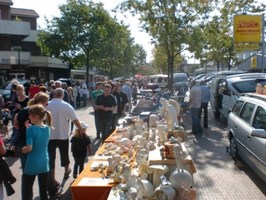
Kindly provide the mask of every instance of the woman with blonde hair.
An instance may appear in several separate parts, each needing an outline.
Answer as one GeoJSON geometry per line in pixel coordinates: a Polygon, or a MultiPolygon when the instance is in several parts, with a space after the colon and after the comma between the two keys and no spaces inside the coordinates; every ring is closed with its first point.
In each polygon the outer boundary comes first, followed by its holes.
{"type": "Polygon", "coordinates": [[[21,154],[21,149],[26,143],[26,128],[25,124],[28,120],[29,121],[29,107],[38,104],[42,105],[45,107],[48,103],[49,99],[49,95],[47,93],[39,92],[28,102],[28,106],[24,108],[18,113],[16,115],[14,118],[14,127],[18,130],[13,140],[11,141],[10,146],[13,148],[15,148],[20,158],[22,169],[23,171],[24,167],[26,158],[26,154],[21,154]]]}
{"type": "Polygon", "coordinates": [[[33,195],[33,184],[36,176],[38,176],[39,189],[40,195],[41,200],[48,200],[47,189],[48,177],[49,167],[49,163],[48,146],[50,135],[50,129],[52,121],[51,118],[51,113],[48,111],[46,111],[43,105],[38,104],[29,107],[29,117],[31,124],[27,127],[26,132],[26,145],[22,149],[22,153],[27,154],[27,157],[23,171],[22,180],[22,200],[27,200],[32,199],[33,195]],[[44,124],[45,116],[47,124],[44,124]]]}

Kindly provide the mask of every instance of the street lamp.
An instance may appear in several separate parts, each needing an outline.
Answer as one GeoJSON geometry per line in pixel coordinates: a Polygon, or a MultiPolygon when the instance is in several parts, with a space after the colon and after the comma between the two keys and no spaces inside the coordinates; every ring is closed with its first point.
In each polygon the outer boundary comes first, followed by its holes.
{"type": "Polygon", "coordinates": [[[13,48],[13,50],[18,52],[18,61],[19,75],[20,76],[21,69],[20,58],[20,53],[22,49],[21,46],[13,46],[12,50],[13,48]]]}

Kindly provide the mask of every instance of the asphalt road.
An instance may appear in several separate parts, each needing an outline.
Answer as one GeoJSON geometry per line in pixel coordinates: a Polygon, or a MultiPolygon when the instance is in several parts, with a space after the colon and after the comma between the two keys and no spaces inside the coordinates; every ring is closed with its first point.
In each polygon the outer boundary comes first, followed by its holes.
{"type": "MultiPolygon", "coordinates": [[[[194,178],[194,185],[197,191],[197,199],[202,200],[244,200],[248,199],[257,200],[266,199],[266,185],[245,163],[239,162],[235,163],[226,152],[226,148],[229,144],[226,135],[226,124],[224,119],[222,117],[219,121],[215,121],[211,111],[209,114],[209,129],[204,129],[205,137],[194,137],[194,135],[189,135],[186,145],[188,151],[195,163],[197,171],[193,178],[194,178]]],[[[91,106],[77,110],[77,114],[80,120],[88,124],[89,126],[87,133],[93,141],[93,151],[95,152],[100,143],[96,140],[94,140],[95,136],[94,120],[91,106]]],[[[20,199],[21,175],[20,163],[18,158],[9,158],[7,159],[13,173],[17,177],[17,182],[13,186],[16,191],[16,193],[10,197],[4,197],[5,200],[16,200],[20,199]]],[[[60,180],[63,191],[61,199],[64,200],[71,200],[71,194],[69,188],[73,180],[72,175],[69,179],[65,180],[63,178],[64,169],[60,165],[58,151],[57,154],[56,177],[59,182],[60,180]]],[[[38,200],[39,192],[36,178],[34,186],[34,200],[38,200]]],[[[190,123],[186,123],[186,130],[190,131],[190,123]]],[[[73,166],[73,160],[71,155],[71,166],[73,166]]],[[[87,198],[93,200],[93,198],[87,198]]]]}

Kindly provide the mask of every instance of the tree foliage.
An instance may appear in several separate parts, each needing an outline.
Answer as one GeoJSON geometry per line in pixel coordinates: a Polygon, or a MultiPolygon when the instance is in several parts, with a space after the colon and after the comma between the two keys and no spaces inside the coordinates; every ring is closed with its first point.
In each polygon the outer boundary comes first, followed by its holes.
{"type": "MultiPolygon", "coordinates": [[[[167,62],[168,68],[168,75],[171,75],[173,71],[174,61],[175,56],[180,55],[183,50],[187,49],[195,55],[197,59],[206,60],[212,60],[225,63],[230,67],[236,60],[235,52],[233,47],[232,30],[232,26],[233,16],[237,14],[249,14],[254,13],[258,14],[265,10],[265,5],[255,0],[201,0],[185,0],[187,1],[177,0],[125,0],[121,5],[122,10],[131,10],[132,13],[140,15],[140,19],[142,24],[143,29],[147,31],[153,38],[153,42],[155,43],[165,50],[167,56],[165,58],[161,57],[161,62],[167,62]]],[[[170,87],[172,81],[170,76],[170,87]]],[[[155,52],[159,50],[156,48],[155,52]]]]}
{"type": "Polygon", "coordinates": [[[217,70],[219,70],[220,63],[224,64],[230,69],[237,61],[236,57],[236,53],[234,49],[233,34],[233,18],[235,15],[246,14],[259,14],[265,10],[265,5],[255,0],[234,0],[230,1],[222,0],[216,0],[208,3],[204,3],[205,10],[202,14],[198,22],[194,27],[192,31],[191,39],[189,43],[189,50],[195,54],[196,58],[203,60],[207,60],[216,61],[217,66],[217,70]]]}
{"type": "MultiPolygon", "coordinates": [[[[92,1],[82,0],[67,0],[66,4],[59,6],[59,9],[61,13],[61,17],[55,17],[50,21],[47,20],[47,28],[40,33],[38,43],[42,50],[43,54],[50,56],[58,57],[63,60],[70,62],[72,66],[78,67],[82,66],[86,66],[87,74],[89,73],[90,66],[96,66],[99,70],[107,75],[113,76],[114,69],[120,71],[125,63],[124,58],[127,53],[127,49],[135,47],[134,41],[131,37],[128,29],[125,25],[118,23],[116,19],[112,18],[108,12],[103,7],[102,3],[93,3],[92,1]]],[[[128,63],[134,63],[135,50],[131,50],[132,54],[127,55],[128,63]]]]}
{"type": "MultiPolygon", "coordinates": [[[[165,48],[161,47],[160,45],[156,45],[152,52],[153,54],[153,58],[152,65],[155,69],[156,70],[155,73],[160,73],[167,74],[168,70],[167,65],[167,53],[165,52],[165,48]]],[[[174,59],[174,72],[179,72],[183,70],[181,69],[180,68],[180,64],[182,63],[183,59],[183,57],[179,55],[177,55],[174,59]]]]}
{"type": "Polygon", "coordinates": [[[121,10],[131,10],[135,14],[139,14],[142,25],[142,28],[148,32],[153,38],[153,42],[160,46],[160,48],[163,48],[166,56],[167,72],[169,77],[168,87],[172,90],[173,77],[174,59],[187,47],[183,44],[186,44],[189,38],[189,33],[193,23],[196,19],[197,14],[196,10],[197,2],[190,0],[186,1],[180,0],[125,0],[121,5],[121,10]]]}

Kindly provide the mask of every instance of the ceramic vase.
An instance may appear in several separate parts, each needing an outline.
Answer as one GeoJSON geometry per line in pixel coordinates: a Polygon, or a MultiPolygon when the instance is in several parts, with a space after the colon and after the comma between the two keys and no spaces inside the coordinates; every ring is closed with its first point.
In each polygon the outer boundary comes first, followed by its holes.
{"type": "Polygon", "coordinates": [[[154,193],[156,200],[174,200],[175,198],[176,193],[174,189],[171,185],[167,184],[168,185],[162,185],[162,184],[156,188],[154,192],[154,193]]]}

